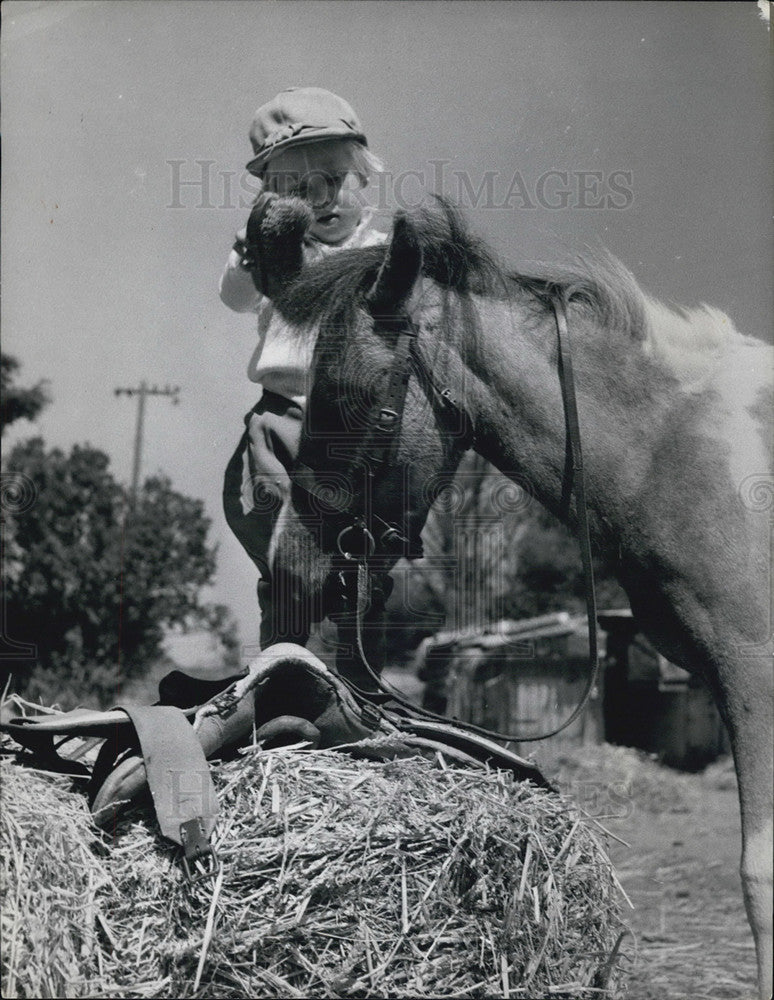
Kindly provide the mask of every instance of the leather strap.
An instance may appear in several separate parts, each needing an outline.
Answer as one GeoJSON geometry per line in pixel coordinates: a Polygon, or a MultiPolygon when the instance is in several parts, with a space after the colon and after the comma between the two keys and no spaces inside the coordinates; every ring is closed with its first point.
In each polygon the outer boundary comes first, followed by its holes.
{"type": "Polygon", "coordinates": [[[562,728],[568,726],[580,715],[598,681],[599,661],[597,634],[597,615],[594,576],[586,496],[580,427],[577,406],[569,329],[564,300],[558,300],[554,304],[559,352],[559,373],[564,403],[570,459],[564,492],[568,499],[565,514],[569,515],[569,497],[575,492],[578,527],[577,533],[584,575],[584,590],[589,636],[589,676],[583,696],[576,709],[562,728]]]}
{"type": "MultiPolygon", "coordinates": [[[[578,521],[578,536],[584,573],[584,586],[589,635],[589,672],[583,694],[571,715],[558,726],[549,731],[536,736],[501,733],[454,719],[454,725],[467,732],[489,739],[522,742],[533,742],[549,738],[568,728],[584,711],[598,680],[599,662],[596,623],[596,604],[580,432],[565,303],[561,298],[553,302],[557,334],[559,357],[559,375],[564,405],[568,442],[568,461],[563,492],[569,507],[569,497],[575,492],[578,521]]],[[[368,662],[365,654],[362,634],[363,622],[368,596],[368,556],[361,556],[358,561],[358,594],[356,618],[356,633],[358,653],[366,670],[377,685],[379,691],[421,718],[449,724],[448,718],[420,707],[403,697],[395,688],[386,684],[368,662]]]]}
{"type": "MultiPolygon", "coordinates": [[[[166,705],[117,707],[108,711],[75,710],[71,712],[29,716],[24,713],[31,706],[20,699],[11,699],[0,710],[0,729],[39,756],[47,766],[59,771],[87,776],[88,768],[59,754],[60,743],[72,738],[105,740],[91,772],[90,803],[94,818],[103,826],[115,819],[117,811],[148,784],[162,834],[184,849],[184,868],[191,881],[214,874],[217,869],[217,859],[209,841],[215,827],[219,806],[205,754],[226,741],[219,729],[202,742],[202,735],[195,732],[188,717],[194,715],[195,707],[184,710],[166,705]]],[[[241,731],[249,727],[252,717],[252,704],[246,704],[240,714],[245,717],[223,722],[221,726],[241,731]]]]}
{"type": "MultiPolygon", "coordinates": [[[[191,881],[214,874],[218,866],[217,858],[210,843],[219,811],[219,803],[203,748],[192,726],[181,710],[170,706],[122,706],[122,710],[130,719],[138,741],[159,827],[165,837],[183,848],[185,871],[191,881]],[[208,864],[208,868],[201,870],[200,864],[208,864]]],[[[112,797],[113,785],[126,778],[120,766],[101,785],[91,808],[95,814],[118,804],[112,797]]],[[[138,768],[140,762],[134,757],[125,762],[138,768]]],[[[103,826],[106,818],[103,814],[100,820],[103,826]]],[[[101,768],[95,766],[95,777],[101,768]]],[[[104,749],[110,751],[109,740],[104,749]]]]}
{"type": "Polygon", "coordinates": [[[373,411],[371,416],[367,446],[364,450],[366,459],[371,463],[382,464],[390,464],[393,460],[400,430],[412,364],[411,356],[418,332],[409,319],[400,329],[395,348],[392,366],[385,394],[373,411]]]}

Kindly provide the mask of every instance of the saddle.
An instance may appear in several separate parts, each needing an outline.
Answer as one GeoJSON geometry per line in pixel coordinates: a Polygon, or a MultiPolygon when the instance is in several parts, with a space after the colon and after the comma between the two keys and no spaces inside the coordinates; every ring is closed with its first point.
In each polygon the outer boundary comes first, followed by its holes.
{"type": "Polygon", "coordinates": [[[201,681],[174,670],[159,683],[159,702],[150,706],[120,706],[107,711],[76,710],[67,713],[40,707],[13,696],[0,706],[0,728],[26,751],[21,760],[37,767],[62,772],[88,781],[89,806],[96,824],[108,828],[114,825],[121,811],[149,790],[162,835],[182,847],[182,864],[190,882],[215,874],[220,866],[211,841],[220,808],[207,761],[250,745],[265,749],[293,745],[344,751],[361,758],[384,761],[409,756],[442,757],[459,766],[502,768],[545,789],[552,787],[536,766],[494,742],[448,724],[412,718],[404,709],[372,704],[349,686],[306,648],[290,643],[279,643],[263,651],[252,661],[245,675],[214,682],[201,681]],[[92,765],[85,763],[101,741],[101,746],[92,765]]]}

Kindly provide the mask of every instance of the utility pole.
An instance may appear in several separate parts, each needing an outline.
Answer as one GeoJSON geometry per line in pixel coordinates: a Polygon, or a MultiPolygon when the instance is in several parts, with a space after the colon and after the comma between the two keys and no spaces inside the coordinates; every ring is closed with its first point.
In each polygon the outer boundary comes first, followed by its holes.
{"type": "Polygon", "coordinates": [[[131,488],[132,501],[136,500],[140,476],[142,446],[144,429],[145,405],[147,396],[162,396],[171,397],[172,405],[178,405],[180,388],[167,385],[162,389],[157,386],[149,387],[143,380],[138,387],[118,388],[114,390],[115,395],[138,396],[138,404],[134,448],[131,488]]]}

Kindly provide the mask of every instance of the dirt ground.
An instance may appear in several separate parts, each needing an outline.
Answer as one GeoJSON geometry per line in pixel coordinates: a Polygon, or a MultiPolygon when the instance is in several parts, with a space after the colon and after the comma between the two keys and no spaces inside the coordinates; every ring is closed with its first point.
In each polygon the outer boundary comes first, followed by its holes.
{"type": "Polygon", "coordinates": [[[631,749],[608,746],[588,748],[571,760],[565,756],[543,766],[558,776],[562,786],[624,844],[610,838],[608,849],[620,882],[634,907],[623,914],[632,932],[622,948],[622,963],[630,972],[628,997],[634,1000],[752,1000],[756,996],[754,946],[744,910],[738,868],[741,840],[735,777],[730,759],[723,759],[697,775],[680,774],[631,749]]]}

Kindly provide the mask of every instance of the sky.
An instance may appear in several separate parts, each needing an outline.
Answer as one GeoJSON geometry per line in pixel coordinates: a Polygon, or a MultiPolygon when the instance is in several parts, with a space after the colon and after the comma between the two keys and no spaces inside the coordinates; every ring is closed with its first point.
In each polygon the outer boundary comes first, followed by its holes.
{"type": "Polygon", "coordinates": [[[370,194],[383,229],[396,207],[408,207],[429,191],[442,190],[461,204],[473,224],[512,265],[568,260],[586,247],[604,245],[630,268],[648,293],[686,306],[706,301],[726,311],[742,331],[772,340],[772,84],[768,30],[755,2],[377,2],[226,0],[74,0],[38,3],[7,0],[2,5],[2,349],[22,362],[21,384],[47,378],[53,400],[34,425],[19,421],[7,435],[7,443],[36,434],[62,449],[84,441],[107,452],[118,479],[130,480],[137,402],[113,391],[140,384],[180,386],[179,406],[162,397],[148,399],[142,474],[165,473],[179,492],[204,499],[219,550],[218,574],[211,598],[229,604],[240,622],[243,644],[256,641],[254,569],[225,524],[220,505],[222,472],[241,432],[241,418],[258,397],[245,372],[255,341],[255,317],[233,314],[218,300],[218,280],[233,238],[249,212],[248,131],[254,109],[287,86],[322,86],[351,101],[388,172],[370,194]]]}

